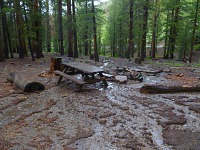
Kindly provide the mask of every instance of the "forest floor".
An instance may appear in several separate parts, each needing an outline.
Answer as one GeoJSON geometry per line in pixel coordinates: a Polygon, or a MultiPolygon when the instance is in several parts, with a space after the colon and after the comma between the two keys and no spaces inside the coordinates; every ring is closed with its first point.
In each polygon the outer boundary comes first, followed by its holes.
{"type": "Polygon", "coordinates": [[[163,72],[155,74],[150,74],[142,72],[144,79],[142,82],[131,80],[124,84],[108,81],[109,86],[105,90],[100,82],[95,84],[85,86],[83,92],[75,92],[75,85],[70,82],[63,82],[59,85],[56,85],[58,77],[52,74],[45,73],[50,69],[50,53],[43,58],[34,62],[29,57],[22,61],[16,58],[8,60],[4,63],[0,63],[0,149],[5,150],[9,149],[12,150],[51,150],[129,150],[148,150],[159,149],[168,150],[172,149],[185,150],[196,150],[200,149],[200,93],[156,94],[140,94],[140,88],[145,84],[152,84],[175,85],[179,84],[185,86],[200,84],[200,68],[198,68],[198,62],[194,65],[184,62],[159,59],[155,60],[147,60],[140,65],[134,63],[134,62],[119,58],[101,58],[100,62],[96,63],[85,58],[81,58],[75,61],[84,62],[103,67],[108,73],[112,73],[116,68],[125,66],[129,68],[145,70],[155,70],[162,69],[163,72]],[[12,84],[6,81],[7,74],[14,70],[18,70],[27,78],[38,81],[44,84],[46,89],[42,92],[26,93],[14,89],[12,84]]]}

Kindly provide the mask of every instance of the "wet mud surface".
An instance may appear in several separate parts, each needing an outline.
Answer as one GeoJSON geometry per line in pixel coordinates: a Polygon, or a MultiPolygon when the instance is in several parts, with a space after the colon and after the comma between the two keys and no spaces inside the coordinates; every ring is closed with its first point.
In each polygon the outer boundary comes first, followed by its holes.
{"type": "MultiPolygon", "coordinates": [[[[145,83],[153,84],[157,83],[168,84],[175,81],[164,77],[166,75],[175,75],[180,72],[192,77],[197,77],[199,73],[194,74],[183,68],[182,70],[175,69],[172,72],[155,76],[144,75],[144,82],[130,80],[125,84],[108,81],[109,85],[105,90],[102,83],[98,83],[85,86],[83,92],[76,92],[74,83],[67,81],[62,82],[59,86],[55,86],[59,77],[52,75],[41,77],[37,75],[50,68],[49,62],[43,61],[45,60],[32,63],[28,61],[24,63],[18,62],[1,64],[0,77],[0,149],[3,150],[39,150],[44,150],[48,149],[57,150],[98,150],[155,150],[159,149],[168,150],[172,149],[185,150],[198,150],[200,146],[200,93],[159,94],[140,94],[140,89],[145,83]],[[19,67],[30,79],[36,79],[44,84],[46,88],[43,92],[25,93],[20,91],[14,90],[12,84],[6,81],[6,73],[19,67]]],[[[115,66],[108,66],[108,69],[115,66]]],[[[135,65],[129,63],[130,66],[135,65]]],[[[142,66],[148,68],[149,66],[142,66]]]]}

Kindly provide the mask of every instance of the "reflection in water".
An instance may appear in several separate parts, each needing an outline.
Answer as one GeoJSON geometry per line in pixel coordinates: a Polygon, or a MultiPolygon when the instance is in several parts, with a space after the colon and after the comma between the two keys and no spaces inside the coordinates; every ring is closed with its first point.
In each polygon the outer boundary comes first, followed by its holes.
{"type": "Polygon", "coordinates": [[[104,65],[99,68],[103,68],[109,64],[107,61],[106,63],[102,64],[104,65]]]}

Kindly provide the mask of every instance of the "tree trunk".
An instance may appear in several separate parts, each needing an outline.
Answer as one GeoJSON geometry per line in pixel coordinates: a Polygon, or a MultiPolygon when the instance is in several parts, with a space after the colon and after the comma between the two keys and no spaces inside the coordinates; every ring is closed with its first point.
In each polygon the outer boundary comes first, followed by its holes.
{"type": "Polygon", "coordinates": [[[58,3],[58,16],[59,22],[58,20],[59,24],[59,41],[58,39],[59,43],[59,45],[60,51],[59,49],[61,56],[64,55],[63,39],[63,33],[62,18],[62,0],[59,0],[58,3]]]}
{"type": "Polygon", "coordinates": [[[71,6],[71,0],[67,0],[67,17],[68,29],[67,27],[68,35],[68,57],[73,57],[73,45],[72,40],[73,36],[72,35],[73,32],[72,29],[73,31],[72,26],[72,21],[71,6]]]}
{"type": "Polygon", "coordinates": [[[21,11],[20,0],[15,0],[15,4],[16,16],[17,28],[18,36],[19,52],[19,59],[24,59],[26,48],[24,41],[25,41],[24,37],[23,24],[23,20],[21,11]]]}
{"type": "Polygon", "coordinates": [[[152,94],[158,94],[171,93],[186,92],[200,92],[200,86],[175,86],[159,85],[143,85],[140,90],[141,93],[152,94]]]}
{"type": "Polygon", "coordinates": [[[93,32],[94,46],[94,54],[96,63],[98,60],[99,62],[99,57],[97,47],[97,34],[96,32],[97,28],[96,19],[95,15],[96,17],[95,13],[94,0],[92,0],[92,9],[93,17],[92,15],[93,27],[93,32]]]}
{"type": "Polygon", "coordinates": [[[51,36],[50,27],[50,23],[49,8],[49,0],[46,0],[46,11],[47,9],[46,16],[46,44],[47,52],[51,52],[51,36]]]}
{"type": "MultiPolygon", "coordinates": [[[[116,23],[114,18],[114,26],[113,29],[115,30],[113,31],[113,39],[112,39],[112,42],[113,44],[112,44],[112,56],[115,57],[116,54],[116,23]]],[[[114,17],[115,18],[115,17],[114,17]]]]}
{"type": "Polygon", "coordinates": [[[77,38],[77,33],[76,22],[75,7],[75,0],[72,0],[73,15],[73,24],[74,28],[73,28],[74,42],[73,41],[74,45],[74,58],[78,58],[78,53],[77,38]]]}
{"type": "Polygon", "coordinates": [[[13,83],[14,84],[14,88],[17,89],[21,90],[25,92],[31,92],[44,90],[45,88],[43,84],[38,82],[34,82],[27,79],[21,74],[20,73],[15,71],[16,72],[12,72],[8,75],[7,79],[8,81],[13,83]]]}
{"type": "Polygon", "coordinates": [[[168,56],[170,53],[170,59],[173,59],[174,58],[175,46],[176,44],[177,30],[178,19],[180,6],[179,7],[180,3],[180,0],[176,0],[174,6],[175,4],[175,8],[172,9],[172,14],[171,16],[172,20],[171,18],[172,22],[170,28],[170,32],[168,46],[168,56]]]}
{"type": "MultiPolygon", "coordinates": [[[[25,17],[26,27],[28,34],[28,44],[31,55],[32,59],[32,61],[35,61],[35,57],[32,47],[31,42],[30,31],[30,27],[28,25],[28,18],[26,13],[25,13],[25,17]]],[[[25,12],[25,8],[26,10],[25,5],[24,3],[23,7],[24,5],[24,12],[25,12]]]]}
{"type": "MultiPolygon", "coordinates": [[[[14,58],[14,56],[13,52],[15,48],[13,47],[15,47],[11,37],[15,37],[16,35],[11,32],[13,32],[13,28],[14,24],[13,25],[14,19],[13,14],[14,14],[13,12],[10,16],[10,18],[8,22],[8,26],[7,24],[8,28],[7,26],[8,31],[6,32],[8,32],[9,46],[10,58],[14,58]]],[[[10,1],[8,3],[8,7],[12,7],[13,3],[14,2],[10,1]]]]}
{"type": "MultiPolygon", "coordinates": [[[[3,42],[4,41],[0,40],[0,62],[4,62],[5,61],[4,50],[3,42]]],[[[2,28],[1,29],[2,25],[1,27],[2,19],[2,4],[1,6],[2,0],[0,0],[0,39],[4,38],[3,37],[2,28]]]]}
{"type": "MultiPolygon", "coordinates": [[[[41,57],[42,59],[42,32],[40,28],[41,28],[42,24],[41,25],[42,21],[40,17],[41,17],[41,12],[39,8],[39,2],[41,1],[35,0],[34,5],[34,10],[37,15],[39,15],[39,19],[38,17],[36,21],[35,21],[36,37],[36,58],[40,59],[41,57]]],[[[40,7],[41,9],[41,4],[40,7]]]]}
{"type": "Polygon", "coordinates": [[[189,61],[191,64],[192,60],[193,50],[195,38],[196,28],[197,24],[198,14],[199,0],[196,1],[196,6],[195,15],[193,29],[192,35],[192,39],[190,51],[190,56],[189,61]]]}
{"type": "MultiPolygon", "coordinates": [[[[115,47],[116,50],[116,47],[118,47],[117,52],[117,56],[122,58],[124,56],[123,53],[123,45],[122,36],[123,32],[122,25],[122,21],[123,20],[119,19],[119,38],[117,44],[118,42],[118,46],[116,46],[115,47]]],[[[116,33],[116,28],[115,31],[116,33]]]]}
{"type": "Polygon", "coordinates": [[[4,48],[4,55],[6,59],[9,59],[9,56],[8,43],[7,33],[6,30],[7,32],[6,27],[7,21],[5,12],[3,11],[4,5],[4,1],[2,0],[0,0],[1,13],[2,25],[3,38],[4,48]]]}
{"type": "Polygon", "coordinates": [[[149,57],[154,58],[155,58],[156,48],[156,34],[157,20],[159,14],[158,14],[157,10],[157,6],[158,0],[155,0],[156,5],[155,3],[154,14],[153,26],[152,37],[152,45],[151,56],[149,57]]]}
{"type": "Polygon", "coordinates": [[[145,4],[143,8],[144,13],[143,16],[143,23],[142,28],[143,32],[142,36],[141,51],[141,60],[144,61],[144,59],[146,56],[146,42],[147,28],[148,14],[148,10],[149,0],[146,0],[145,4]]]}
{"type": "MultiPolygon", "coordinates": [[[[168,39],[168,35],[169,29],[167,24],[165,34],[165,42],[164,49],[163,58],[167,58],[167,51],[168,39]]],[[[170,22],[169,21],[169,13],[170,15],[169,11],[169,9],[167,13],[167,18],[166,23],[170,22]]]]}
{"type": "MultiPolygon", "coordinates": [[[[86,56],[88,56],[89,50],[88,37],[88,25],[86,22],[86,26],[84,36],[84,43],[85,51],[84,52],[86,56]]],[[[87,22],[87,20],[88,16],[87,18],[88,12],[88,5],[87,0],[86,0],[85,5],[85,13],[86,17],[85,21],[87,22]]]]}
{"type": "Polygon", "coordinates": [[[179,11],[180,8],[179,7],[180,0],[177,0],[177,5],[179,5],[175,8],[175,12],[174,21],[175,25],[173,27],[173,31],[172,36],[173,34],[172,39],[172,44],[171,42],[172,47],[171,48],[172,52],[170,54],[170,58],[173,59],[174,58],[175,46],[176,44],[177,30],[178,19],[179,11]]]}
{"type": "Polygon", "coordinates": [[[129,59],[130,59],[130,56],[133,48],[132,45],[133,47],[132,41],[133,43],[133,0],[130,0],[130,10],[129,15],[130,17],[129,21],[130,19],[129,26],[129,32],[128,47],[127,54],[126,58],[129,59]]]}
{"type": "Polygon", "coordinates": [[[10,33],[9,27],[7,22],[6,24],[6,29],[8,41],[9,49],[10,54],[10,58],[14,58],[13,52],[12,49],[12,45],[10,33]]]}
{"type": "Polygon", "coordinates": [[[51,62],[50,71],[51,73],[56,70],[62,71],[63,70],[62,67],[62,57],[53,57],[51,58],[51,62]]]}

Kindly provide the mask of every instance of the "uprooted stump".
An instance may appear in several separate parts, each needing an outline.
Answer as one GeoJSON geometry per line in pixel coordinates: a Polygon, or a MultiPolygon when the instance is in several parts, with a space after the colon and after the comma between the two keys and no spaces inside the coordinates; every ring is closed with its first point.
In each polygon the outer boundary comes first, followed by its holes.
{"type": "Polygon", "coordinates": [[[13,83],[15,89],[17,89],[21,90],[25,92],[28,92],[41,91],[45,89],[45,87],[42,83],[33,81],[31,81],[25,78],[23,75],[16,71],[13,71],[12,73],[11,71],[7,77],[7,80],[12,83],[13,83]]]}
{"type": "Polygon", "coordinates": [[[166,85],[148,85],[146,84],[142,86],[140,90],[141,93],[154,94],[162,94],[171,93],[186,92],[200,92],[200,85],[192,86],[182,86],[184,85],[180,86],[182,85],[178,86],[166,85]]]}

